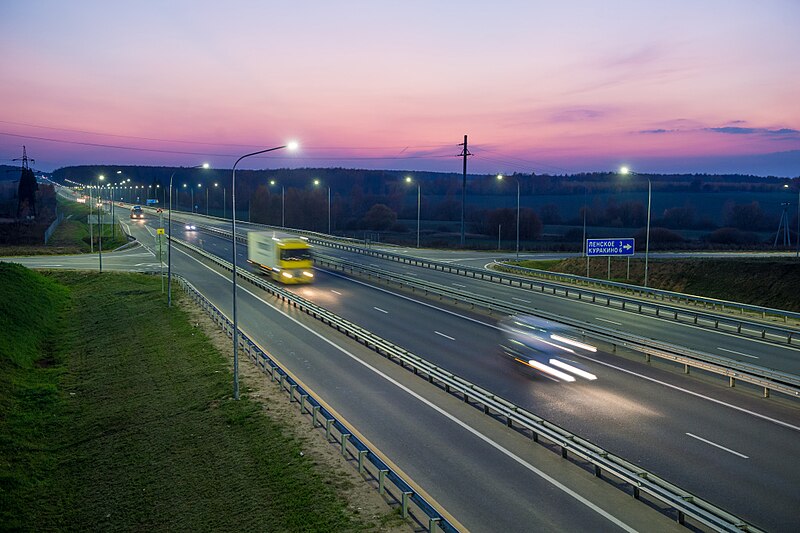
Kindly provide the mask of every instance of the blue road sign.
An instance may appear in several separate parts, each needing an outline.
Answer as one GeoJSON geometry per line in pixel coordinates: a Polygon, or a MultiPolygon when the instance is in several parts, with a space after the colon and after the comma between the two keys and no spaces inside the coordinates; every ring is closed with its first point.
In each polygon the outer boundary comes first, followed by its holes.
{"type": "Polygon", "coordinates": [[[155,205],[159,203],[158,199],[146,199],[146,205],[155,205]]]}
{"type": "Polygon", "coordinates": [[[634,255],[635,249],[635,239],[631,238],[626,238],[622,239],[587,239],[587,256],[629,256],[634,255]]]}

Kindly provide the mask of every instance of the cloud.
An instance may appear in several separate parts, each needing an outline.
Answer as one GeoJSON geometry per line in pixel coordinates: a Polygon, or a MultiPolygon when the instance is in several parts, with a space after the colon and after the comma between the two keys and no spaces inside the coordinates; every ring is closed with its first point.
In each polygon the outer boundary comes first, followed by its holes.
{"type": "Polygon", "coordinates": [[[718,133],[736,135],[755,135],[776,138],[800,139],[800,130],[788,128],[773,129],[765,128],[742,127],[730,126],[725,126],[721,127],[707,128],[703,130],[718,133]]]}
{"type": "Polygon", "coordinates": [[[549,116],[549,122],[572,122],[588,120],[592,120],[604,117],[607,113],[604,110],[576,107],[574,108],[566,108],[556,111],[549,116]]]}
{"type": "MultiPolygon", "coordinates": [[[[745,135],[758,136],[764,138],[780,140],[800,140],[800,130],[789,128],[781,128],[777,129],[750,127],[731,126],[722,126],[718,127],[663,128],[655,128],[639,130],[635,133],[646,135],[674,133],[708,132],[729,135],[745,135]]],[[[743,123],[746,121],[734,121],[730,123],[743,123]]]]}

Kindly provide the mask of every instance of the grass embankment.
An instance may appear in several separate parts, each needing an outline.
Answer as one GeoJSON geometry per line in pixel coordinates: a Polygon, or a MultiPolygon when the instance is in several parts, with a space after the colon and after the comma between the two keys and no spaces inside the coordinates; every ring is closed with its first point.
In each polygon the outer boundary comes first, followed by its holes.
{"type": "Polygon", "coordinates": [[[376,526],[360,519],[335,490],[332,474],[301,453],[300,443],[284,426],[268,418],[260,405],[244,397],[238,402],[231,399],[232,377],[225,359],[180,308],[167,309],[157,279],[139,275],[60,272],[42,275],[11,264],[0,263],[0,329],[0,401],[3,407],[0,434],[0,522],[5,530],[232,530],[329,531],[366,530],[376,526]]]}
{"type": "MultiPolygon", "coordinates": [[[[12,245],[0,245],[0,256],[54,255],[86,253],[92,250],[89,226],[87,220],[89,213],[89,206],[58,196],[58,209],[63,213],[65,217],[53,234],[47,244],[18,246],[12,245]]],[[[103,250],[111,251],[127,243],[127,238],[117,223],[115,228],[106,223],[103,227],[103,250]]],[[[95,252],[99,243],[98,234],[99,226],[95,224],[92,231],[94,239],[95,252]]],[[[118,219],[127,215],[127,210],[123,208],[115,209],[115,214],[118,219]]],[[[106,219],[110,221],[110,215],[106,215],[106,219]]],[[[97,214],[97,210],[93,210],[93,214],[97,214]]]]}
{"type": "MultiPolygon", "coordinates": [[[[648,285],[654,288],[792,311],[800,311],[800,300],[796,295],[796,289],[800,284],[800,264],[795,258],[757,258],[683,259],[658,259],[649,261],[648,285]]],[[[525,267],[586,276],[586,260],[581,257],[561,260],[514,262],[525,267]]],[[[628,262],[620,257],[611,260],[611,280],[642,285],[644,274],[644,261],[640,259],[631,259],[630,280],[626,279],[628,262]]],[[[590,262],[590,276],[606,280],[608,272],[607,258],[593,258],[590,262]]]]}

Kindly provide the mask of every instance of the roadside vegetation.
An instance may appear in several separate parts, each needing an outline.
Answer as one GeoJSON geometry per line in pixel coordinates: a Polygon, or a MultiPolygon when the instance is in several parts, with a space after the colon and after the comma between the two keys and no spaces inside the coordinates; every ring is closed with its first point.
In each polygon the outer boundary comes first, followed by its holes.
{"type": "MultiPolygon", "coordinates": [[[[800,260],[788,258],[752,258],[650,259],[648,269],[648,285],[654,288],[792,311],[800,311],[800,300],[796,295],[796,289],[800,283],[800,260]]],[[[586,276],[586,261],[583,257],[561,260],[535,261],[513,261],[523,267],[586,276]]],[[[630,279],[627,274],[627,261],[623,258],[614,258],[611,262],[611,280],[620,282],[642,285],[644,276],[644,260],[639,258],[630,260],[630,279]]],[[[590,277],[606,279],[608,275],[608,262],[606,258],[591,258],[590,263],[590,277]]]]}
{"type": "MultiPolygon", "coordinates": [[[[0,245],[0,256],[54,255],[88,253],[92,250],[89,227],[87,220],[89,213],[89,206],[58,196],[58,208],[64,215],[64,219],[55,231],[47,244],[33,245],[0,245]]],[[[118,223],[113,230],[109,223],[103,226],[102,242],[104,251],[111,251],[129,242],[118,223]]],[[[99,243],[98,234],[99,226],[95,225],[92,231],[94,239],[95,252],[99,243]]],[[[118,219],[127,215],[127,210],[120,208],[115,213],[118,219]]]]}
{"type": "Polygon", "coordinates": [[[180,306],[167,310],[157,278],[129,274],[60,272],[40,274],[12,264],[0,263],[0,331],[0,513],[2,530],[107,530],[350,531],[381,530],[387,517],[363,517],[340,492],[346,488],[333,472],[302,451],[301,442],[284,423],[269,418],[261,404],[244,394],[239,402],[231,398],[232,377],[226,360],[180,306]]]}

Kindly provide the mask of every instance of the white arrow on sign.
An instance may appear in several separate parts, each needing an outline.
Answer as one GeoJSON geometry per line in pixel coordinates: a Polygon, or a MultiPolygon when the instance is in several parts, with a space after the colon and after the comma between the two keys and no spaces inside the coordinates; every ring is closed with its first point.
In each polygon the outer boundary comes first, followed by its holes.
{"type": "Polygon", "coordinates": [[[626,244],[622,247],[626,250],[628,250],[632,248],[633,247],[629,244],[626,244]]]}

